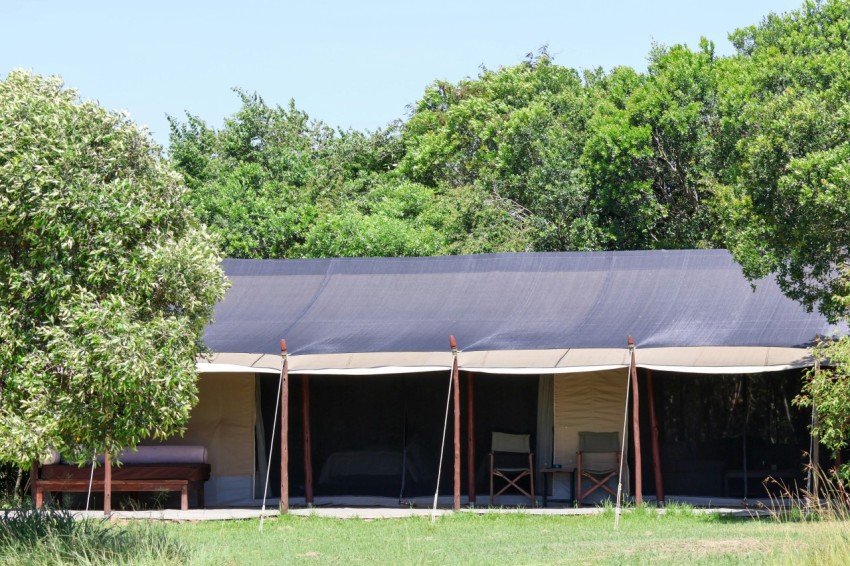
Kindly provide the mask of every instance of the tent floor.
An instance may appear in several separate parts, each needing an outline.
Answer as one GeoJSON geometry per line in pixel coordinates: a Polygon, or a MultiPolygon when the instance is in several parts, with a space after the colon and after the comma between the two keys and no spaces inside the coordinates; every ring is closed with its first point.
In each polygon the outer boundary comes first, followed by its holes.
{"type": "MultiPolygon", "coordinates": [[[[416,516],[427,517],[431,515],[433,500],[420,499],[400,504],[397,499],[369,497],[335,497],[331,498],[317,498],[313,506],[306,506],[302,498],[292,498],[290,511],[291,515],[337,518],[367,519],[398,518],[416,516]]],[[[243,520],[279,516],[278,500],[268,500],[265,512],[258,506],[179,510],[173,509],[142,511],[113,511],[112,520],[136,519],[187,522],[219,520],[243,520]]],[[[752,500],[675,496],[668,496],[667,503],[679,503],[693,506],[696,512],[717,513],[729,516],[747,517],[768,514],[767,508],[773,503],[768,500],[752,500]]],[[[529,508],[523,505],[492,507],[486,505],[468,506],[464,497],[461,512],[484,514],[491,513],[523,513],[533,515],[588,515],[602,513],[605,509],[600,506],[588,506],[578,507],[560,502],[551,502],[547,508],[529,508]]],[[[440,497],[436,514],[441,515],[451,513],[452,497],[440,497]]],[[[93,510],[74,512],[77,517],[103,518],[102,511],[93,510]]],[[[486,501],[490,497],[481,497],[478,501],[486,501]]],[[[654,504],[654,499],[648,498],[647,503],[654,504]]],[[[625,512],[630,512],[628,503],[625,512]]]]}

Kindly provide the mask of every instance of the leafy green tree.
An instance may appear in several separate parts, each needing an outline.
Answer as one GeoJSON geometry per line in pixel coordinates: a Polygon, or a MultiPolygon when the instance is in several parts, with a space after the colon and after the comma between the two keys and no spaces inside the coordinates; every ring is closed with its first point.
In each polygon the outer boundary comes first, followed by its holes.
{"type": "MultiPolygon", "coordinates": [[[[850,437],[850,337],[845,336],[835,340],[827,339],[817,344],[813,350],[814,355],[825,365],[811,370],[806,374],[801,394],[793,402],[800,407],[815,407],[817,411],[817,420],[811,431],[822,444],[835,453],[847,448],[850,437]]],[[[839,476],[845,483],[850,483],[850,462],[840,467],[839,476]]]]}
{"type": "MultiPolygon", "coordinates": [[[[738,138],[734,183],[727,197],[730,214],[729,247],[752,279],[775,272],[783,293],[835,321],[848,319],[850,311],[850,138],[850,4],[847,0],[808,1],[800,9],[781,15],[770,14],[759,24],[738,30],[730,36],[739,54],[726,62],[728,69],[719,94],[725,113],[738,138]]],[[[850,344],[847,338],[824,341],[814,352],[830,366],[808,376],[799,405],[816,407],[820,421],[814,431],[824,444],[835,451],[846,447],[850,429],[850,344]]],[[[844,480],[850,479],[850,468],[843,468],[844,480]]]]}
{"type": "Polygon", "coordinates": [[[684,46],[665,48],[657,46],[653,49],[647,75],[642,75],[629,68],[619,68],[599,80],[598,86],[604,93],[589,126],[590,133],[581,158],[590,191],[597,205],[600,229],[604,230],[607,246],[616,249],[631,249],[715,247],[722,243],[720,206],[714,193],[722,167],[723,136],[719,135],[719,117],[716,106],[717,72],[713,45],[703,38],[700,50],[695,52],[684,46]]]}
{"type": "Polygon", "coordinates": [[[581,155],[593,101],[576,71],[555,64],[544,48],[538,55],[531,55],[521,64],[493,71],[484,69],[477,79],[466,79],[455,85],[440,80],[428,88],[402,131],[406,152],[399,165],[400,175],[445,192],[445,188],[469,190],[488,195],[483,203],[497,216],[510,220],[517,238],[503,242],[502,249],[524,248],[542,250],[599,248],[599,233],[595,228],[594,206],[582,181],[578,160],[581,155]]]}
{"type": "Polygon", "coordinates": [[[806,2],[801,9],[782,15],[770,15],[759,24],[736,31],[730,36],[739,53],[732,62],[736,72],[728,76],[721,95],[739,123],[738,160],[734,190],[729,197],[732,222],[728,243],[749,276],[754,278],[775,272],[784,293],[834,320],[850,315],[850,279],[847,271],[850,260],[850,82],[850,3],[846,0],[806,2]]]}
{"type": "Polygon", "coordinates": [[[312,125],[307,115],[290,104],[289,109],[267,106],[261,97],[236,90],[243,104],[240,110],[227,120],[221,132],[211,129],[198,117],[188,115],[185,124],[170,117],[171,129],[170,155],[176,167],[184,176],[191,191],[188,196],[196,215],[217,236],[226,256],[240,258],[289,257],[295,255],[292,250],[304,241],[307,228],[317,215],[315,200],[307,185],[315,165],[314,149],[328,133],[321,125],[312,125]]]}
{"type": "Polygon", "coordinates": [[[0,460],[23,464],[46,455],[51,446],[80,461],[104,450],[118,451],[150,436],[162,438],[181,431],[196,400],[196,362],[202,331],[210,319],[214,303],[223,297],[226,282],[215,245],[185,204],[186,191],[179,178],[160,157],[160,149],[125,116],[106,111],[93,102],[82,102],[58,80],[13,70],[0,84],[0,460]]]}
{"type": "Polygon", "coordinates": [[[397,166],[406,153],[397,123],[375,132],[333,131],[295,108],[293,103],[287,108],[267,106],[261,97],[238,91],[243,107],[218,130],[209,127],[199,118],[188,114],[185,123],[171,118],[171,156],[177,169],[182,172],[191,191],[188,197],[199,218],[217,235],[225,254],[231,257],[257,258],[424,255],[524,249],[527,243],[504,202],[483,193],[479,187],[467,190],[440,182],[431,187],[399,173],[397,166]]]}
{"type": "Polygon", "coordinates": [[[326,255],[350,257],[377,256],[411,256],[436,255],[443,245],[440,235],[423,219],[423,215],[432,205],[434,199],[433,192],[420,184],[401,182],[382,184],[371,189],[355,202],[343,203],[333,211],[319,217],[309,232],[303,249],[306,256],[321,256],[326,255]]]}

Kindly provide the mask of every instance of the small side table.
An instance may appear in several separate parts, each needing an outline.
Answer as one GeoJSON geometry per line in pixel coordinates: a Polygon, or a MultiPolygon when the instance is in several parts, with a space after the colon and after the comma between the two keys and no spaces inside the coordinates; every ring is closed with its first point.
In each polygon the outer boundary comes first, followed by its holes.
{"type": "Polygon", "coordinates": [[[543,507],[547,507],[548,501],[548,493],[550,484],[554,490],[554,479],[557,474],[569,474],[570,476],[571,502],[575,500],[575,468],[553,468],[542,468],[540,471],[543,475],[544,482],[542,499],[543,507]]]}

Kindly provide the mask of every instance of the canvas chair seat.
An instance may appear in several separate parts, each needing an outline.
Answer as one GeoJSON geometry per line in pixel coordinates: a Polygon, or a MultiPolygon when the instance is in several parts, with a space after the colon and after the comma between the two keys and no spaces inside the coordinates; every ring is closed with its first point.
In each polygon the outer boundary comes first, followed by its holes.
{"type": "Polygon", "coordinates": [[[599,432],[579,431],[579,449],[577,453],[576,486],[577,490],[576,497],[577,504],[583,504],[590,495],[598,490],[603,490],[616,498],[616,492],[608,485],[611,479],[619,479],[619,474],[621,455],[618,432],[599,432]],[[608,454],[610,465],[606,466],[598,457],[608,454]],[[589,484],[589,489],[583,489],[585,483],[589,484]],[[588,462],[589,457],[593,462],[588,462]]]}
{"type": "Polygon", "coordinates": [[[514,489],[530,499],[531,506],[536,508],[536,500],[534,492],[534,480],[533,453],[530,449],[530,435],[512,434],[493,432],[492,436],[490,458],[490,504],[494,505],[494,498],[510,489],[514,489]],[[505,483],[499,491],[495,492],[495,482],[497,478],[505,483]],[[527,489],[518,482],[528,477],[529,488],[527,489]]]}

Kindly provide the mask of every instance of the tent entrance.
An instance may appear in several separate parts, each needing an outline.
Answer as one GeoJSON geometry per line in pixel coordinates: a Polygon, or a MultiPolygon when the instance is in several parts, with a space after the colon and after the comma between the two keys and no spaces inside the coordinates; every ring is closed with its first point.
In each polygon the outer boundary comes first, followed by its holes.
{"type": "MultiPolygon", "coordinates": [[[[433,495],[436,485],[449,373],[444,372],[367,376],[341,376],[315,375],[310,377],[310,430],[314,493],[316,497],[347,495],[408,498],[433,495]]],[[[475,486],[477,494],[489,491],[488,461],[492,431],[536,434],[538,387],[538,376],[478,375],[475,380],[474,413],[475,486]]],[[[280,430],[280,421],[273,427],[278,376],[258,374],[256,476],[255,495],[260,498],[270,446],[274,446],[269,481],[269,497],[280,497],[279,438],[272,438],[272,429],[280,430]]],[[[304,376],[290,375],[289,462],[290,494],[298,498],[305,495],[303,400],[304,376]]],[[[465,493],[467,484],[467,377],[462,374],[462,484],[465,493]]],[[[450,426],[447,441],[440,492],[447,494],[452,492],[451,462],[453,449],[450,426]]]]}
{"type": "MultiPolygon", "coordinates": [[[[365,495],[387,497],[426,495],[433,490],[438,465],[448,372],[372,376],[310,376],[310,424],[314,495],[319,496],[342,495],[365,495]]],[[[304,433],[302,405],[304,376],[290,375],[289,435],[289,471],[291,495],[301,497],[305,494],[304,433]]],[[[270,445],[274,445],[269,485],[271,497],[279,497],[280,475],[278,462],[280,440],[271,438],[278,377],[260,376],[259,414],[265,453],[270,445]]],[[[261,458],[257,456],[258,477],[262,477],[261,458]]]]}
{"type": "MultiPolygon", "coordinates": [[[[810,412],[793,406],[792,400],[801,390],[802,370],[790,371],[741,375],[701,375],[654,372],[655,400],[658,413],[662,467],[666,493],[673,495],[762,498],[778,494],[781,488],[761,481],[768,476],[780,480],[792,490],[805,488],[804,466],[808,463],[810,412]]],[[[649,446],[649,415],[645,414],[644,403],[641,416],[644,445],[649,446]]],[[[651,462],[644,459],[644,478],[652,478],[651,462]]],[[[644,481],[646,492],[654,493],[652,481],[644,481]]]]}

